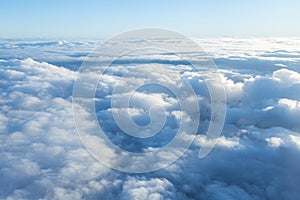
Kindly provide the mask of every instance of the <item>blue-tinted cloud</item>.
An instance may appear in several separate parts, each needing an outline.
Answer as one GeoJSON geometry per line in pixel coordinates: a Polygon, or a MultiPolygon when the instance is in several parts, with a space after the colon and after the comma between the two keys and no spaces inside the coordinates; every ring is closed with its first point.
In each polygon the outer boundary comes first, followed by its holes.
{"type": "MultiPolygon", "coordinates": [[[[209,142],[204,134],[200,134],[184,156],[168,167],[157,172],[141,174],[125,174],[110,169],[98,162],[85,150],[76,132],[72,114],[72,87],[77,73],[70,63],[81,62],[84,56],[95,43],[91,42],[46,42],[34,41],[25,43],[21,41],[7,42],[1,46],[0,91],[0,199],[157,199],[296,199],[300,197],[298,189],[300,174],[299,170],[300,138],[299,132],[300,102],[300,75],[295,68],[298,64],[299,51],[289,41],[276,39],[268,40],[260,39],[256,46],[251,46],[251,40],[233,40],[220,39],[208,41],[198,40],[208,47],[208,51],[217,60],[226,59],[226,66],[218,65],[227,94],[227,116],[223,134],[219,139],[215,148],[205,159],[198,159],[199,148],[209,142]],[[270,45],[271,51],[265,51],[261,43],[270,45]],[[264,71],[259,70],[265,67],[264,71]]],[[[113,90],[113,84],[120,79],[120,68],[116,67],[114,72],[102,75],[97,91],[96,106],[99,117],[99,121],[103,123],[108,135],[114,143],[131,151],[151,151],[168,143],[176,131],[178,120],[185,113],[180,113],[176,99],[161,88],[155,88],[155,96],[145,88],[137,91],[132,102],[131,114],[137,123],[146,124],[150,121],[146,109],[151,104],[159,104],[166,110],[168,119],[160,137],[144,140],[135,140],[120,131],[113,120],[110,107],[110,94],[113,90]]],[[[180,63],[179,69],[184,69],[181,73],[196,90],[201,110],[200,131],[205,133],[210,117],[210,105],[209,94],[200,73],[193,72],[189,67],[180,63]]],[[[178,59],[170,55],[144,55],[127,56],[126,61],[133,61],[137,57],[143,66],[159,64],[148,62],[160,60],[159,65],[172,67],[178,59]]],[[[105,149],[100,150],[105,153],[115,153],[105,149]]]]}

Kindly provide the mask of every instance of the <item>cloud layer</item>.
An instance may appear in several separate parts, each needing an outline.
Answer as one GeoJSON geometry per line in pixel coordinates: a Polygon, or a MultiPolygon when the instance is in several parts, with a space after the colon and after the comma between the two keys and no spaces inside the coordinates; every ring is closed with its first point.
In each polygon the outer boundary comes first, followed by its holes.
{"type": "MultiPolygon", "coordinates": [[[[161,106],[166,113],[167,119],[165,126],[158,135],[147,139],[134,139],[121,131],[113,119],[110,101],[114,85],[118,80],[122,88],[122,75],[133,65],[138,65],[145,69],[150,66],[164,66],[178,69],[181,75],[190,83],[197,95],[201,113],[199,134],[193,144],[181,158],[166,168],[155,172],[140,174],[128,174],[109,169],[97,161],[86,151],[77,134],[72,112],[72,88],[77,75],[76,70],[89,50],[97,44],[95,42],[43,41],[1,41],[0,74],[0,199],[211,199],[215,200],[232,199],[300,199],[299,186],[300,132],[300,64],[299,39],[225,39],[194,39],[210,53],[220,70],[222,80],[227,93],[227,115],[223,133],[213,151],[204,159],[198,159],[199,148],[210,143],[204,135],[210,119],[210,97],[201,73],[194,72],[186,63],[174,56],[160,53],[136,54],[125,56],[122,62],[116,62],[114,68],[102,77],[97,89],[95,101],[98,119],[113,143],[121,148],[134,152],[149,152],[166,145],[175,136],[180,118],[188,120],[187,116],[179,110],[178,101],[167,89],[154,86],[140,88],[131,99],[131,116],[136,123],[142,126],[149,123],[148,109],[152,104],[161,106]]],[[[130,81],[138,82],[141,77],[137,77],[130,81]]],[[[100,149],[104,153],[111,153],[106,149],[100,149]]],[[[187,133],[181,139],[189,137],[187,133]]],[[[115,111],[122,112],[122,108],[115,111]]]]}

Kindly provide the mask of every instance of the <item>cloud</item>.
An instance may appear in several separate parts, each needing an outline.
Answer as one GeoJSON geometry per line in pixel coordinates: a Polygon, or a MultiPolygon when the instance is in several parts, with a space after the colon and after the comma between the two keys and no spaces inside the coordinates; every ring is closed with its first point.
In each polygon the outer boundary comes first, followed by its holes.
{"type": "MultiPolygon", "coordinates": [[[[203,79],[205,74],[193,71],[191,67],[174,55],[160,53],[134,54],[125,56],[121,63],[116,63],[108,73],[100,76],[100,81],[96,90],[95,104],[98,119],[110,140],[121,148],[134,152],[152,152],[169,143],[176,133],[181,119],[189,121],[193,117],[179,110],[178,99],[167,89],[152,85],[140,88],[134,94],[130,100],[130,112],[134,122],[142,126],[149,124],[149,108],[153,105],[160,105],[166,115],[166,122],[159,134],[146,139],[134,138],[122,132],[113,119],[112,109],[122,113],[123,107],[111,109],[111,101],[116,82],[123,91],[130,87],[126,83],[144,83],[145,78],[143,70],[148,70],[149,78],[162,77],[161,81],[170,85],[179,83],[178,77],[159,76],[163,72],[158,70],[150,74],[151,69],[165,67],[178,70],[194,90],[197,96],[186,100],[192,102],[197,101],[200,108],[200,132],[193,144],[181,158],[169,166],[156,172],[137,174],[123,173],[110,169],[96,160],[88,153],[77,135],[72,112],[72,88],[77,74],[74,70],[78,67],[87,53],[97,42],[51,41],[5,41],[1,43],[0,80],[0,199],[216,199],[300,199],[299,188],[300,138],[299,134],[300,102],[300,72],[296,67],[299,63],[298,39],[222,39],[196,39],[213,57],[220,69],[221,79],[227,92],[227,115],[223,133],[212,152],[204,159],[198,159],[199,148],[213,142],[204,135],[210,120],[210,95],[203,79]],[[130,71],[136,65],[143,66],[140,70],[130,71]],[[123,77],[128,71],[133,77],[123,77]]],[[[109,156],[119,156],[104,145],[98,152],[109,156]]],[[[155,157],[143,163],[136,161],[136,165],[152,165],[155,161],[155,157]]],[[[117,101],[127,97],[129,93],[122,92],[115,96],[117,101]]],[[[186,133],[181,136],[182,141],[188,140],[191,135],[186,133]]],[[[166,153],[159,156],[166,160],[173,156],[166,153]]],[[[91,142],[99,143],[97,136],[89,138],[91,142]]],[[[201,56],[188,51],[189,56],[201,56]]],[[[122,165],[133,165],[124,160],[122,165]]],[[[84,123],[85,129],[93,125],[84,123]]],[[[89,115],[81,112],[82,117],[89,115]]]]}
{"type": "Polygon", "coordinates": [[[275,137],[269,137],[271,138],[267,138],[266,141],[267,141],[269,146],[274,147],[279,147],[283,144],[283,140],[281,138],[275,137]]]}
{"type": "Polygon", "coordinates": [[[173,185],[167,179],[161,178],[162,179],[156,178],[149,179],[143,178],[138,179],[136,178],[130,178],[123,184],[123,189],[120,195],[120,199],[134,199],[138,200],[147,199],[153,199],[157,200],[162,199],[174,199],[175,197],[175,193],[176,191],[173,185]]]}

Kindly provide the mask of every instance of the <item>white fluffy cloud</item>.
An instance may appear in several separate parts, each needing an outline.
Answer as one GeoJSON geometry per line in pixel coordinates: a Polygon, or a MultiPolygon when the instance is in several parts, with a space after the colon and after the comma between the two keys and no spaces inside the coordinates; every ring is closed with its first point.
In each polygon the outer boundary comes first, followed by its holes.
{"type": "MultiPolygon", "coordinates": [[[[300,137],[300,94],[299,45],[299,40],[287,39],[225,39],[196,39],[214,58],[220,70],[223,83],[227,93],[227,116],[223,133],[213,151],[204,159],[198,159],[199,148],[211,142],[202,134],[198,135],[194,143],[180,159],[165,169],[150,173],[138,174],[126,174],[108,168],[94,159],[85,149],[77,135],[72,113],[72,87],[77,74],[76,70],[86,54],[97,43],[93,42],[43,41],[3,41],[0,46],[2,52],[0,59],[0,199],[216,199],[300,199],[299,189],[300,137]]],[[[166,113],[167,119],[165,126],[159,135],[148,139],[133,139],[120,131],[113,119],[110,104],[111,94],[114,88],[113,84],[122,79],[122,74],[129,72],[120,66],[129,64],[136,57],[126,56],[120,65],[101,77],[95,101],[99,122],[103,123],[108,136],[113,143],[129,151],[151,151],[165,145],[175,136],[181,116],[186,120],[185,114],[178,109],[178,102],[173,95],[158,87],[154,88],[155,94],[149,92],[149,88],[145,87],[136,92],[131,102],[131,115],[136,123],[144,125],[150,122],[147,109],[154,104],[161,105],[166,113]]],[[[208,91],[200,73],[193,72],[187,64],[173,55],[163,54],[148,54],[144,56],[137,53],[138,61],[133,63],[145,66],[150,65],[170,66],[178,68],[195,90],[201,111],[200,131],[205,133],[210,117],[210,101],[208,91]]],[[[101,152],[112,153],[107,149],[101,149],[101,152]]],[[[144,81],[136,77],[130,81],[144,81]]],[[[163,80],[171,83],[177,80],[163,80]]]]}

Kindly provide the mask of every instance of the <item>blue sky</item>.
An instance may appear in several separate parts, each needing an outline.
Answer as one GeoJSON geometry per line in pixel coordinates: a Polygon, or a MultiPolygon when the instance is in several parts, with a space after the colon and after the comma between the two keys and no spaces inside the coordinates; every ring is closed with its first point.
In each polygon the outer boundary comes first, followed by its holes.
{"type": "Polygon", "coordinates": [[[260,37],[271,36],[300,36],[300,28],[299,24],[300,14],[300,1],[294,0],[267,0],[263,1],[259,0],[206,0],[192,0],[186,1],[180,0],[176,1],[168,0],[117,0],[103,1],[89,0],[85,1],[67,0],[47,0],[43,1],[33,0],[2,0],[0,4],[0,25],[1,29],[0,34],[0,38],[28,38],[32,37],[69,38],[106,38],[124,31],[146,27],[155,27],[171,29],[185,34],[190,36],[205,37],[238,36],[237,37],[249,36],[260,37]]]}

